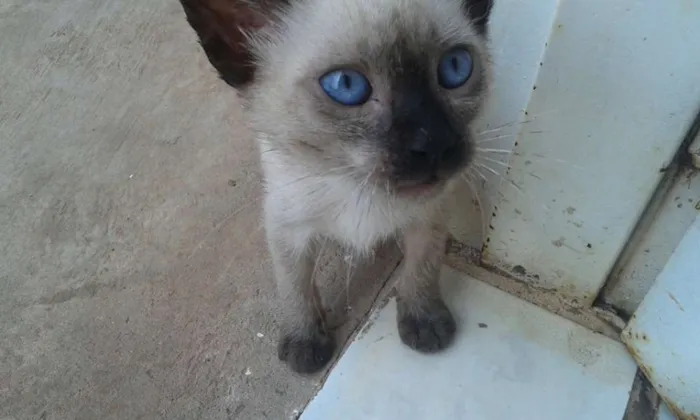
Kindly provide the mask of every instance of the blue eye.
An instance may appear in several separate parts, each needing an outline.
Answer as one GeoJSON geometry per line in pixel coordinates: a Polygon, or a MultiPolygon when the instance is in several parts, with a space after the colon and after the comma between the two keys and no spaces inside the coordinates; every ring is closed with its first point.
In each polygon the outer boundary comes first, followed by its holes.
{"type": "Polygon", "coordinates": [[[473,62],[470,54],[466,49],[460,48],[451,50],[444,54],[440,60],[438,67],[438,81],[441,86],[446,89],[454,89],[461,86],[467,82],[471,75],[473,70],[473,62]]]}
{"type": "Polygon", "coordinates": [[[372,89],[366,77],[359,72],[349,69],[330,71],[320,78],[319,82],[323,90],[331,99],[340,104],[347,106],[354,106],[363,104],[368,100],[372,92],[372,89]]]}

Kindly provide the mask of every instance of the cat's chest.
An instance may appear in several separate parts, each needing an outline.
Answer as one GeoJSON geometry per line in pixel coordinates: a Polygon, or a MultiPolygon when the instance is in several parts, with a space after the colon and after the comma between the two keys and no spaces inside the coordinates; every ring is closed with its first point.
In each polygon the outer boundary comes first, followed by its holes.
{"type": "Polygon", "coordinates": [[[325,234],[346,245],[361,251],[369,251],[380,242],[384,241],[391,237],[399,234],[411,221],[412,217],[406,211],[382,196],[368,194],[360,197],[349,195],[341,199],[332,211],[327,212],[323,218],[323,228],[325,234]]]}

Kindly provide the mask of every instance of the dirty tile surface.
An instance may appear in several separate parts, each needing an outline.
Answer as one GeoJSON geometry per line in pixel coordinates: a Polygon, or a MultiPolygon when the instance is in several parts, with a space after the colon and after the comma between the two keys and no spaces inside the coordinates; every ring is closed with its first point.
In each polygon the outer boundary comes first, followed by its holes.
{"type": "Polygon", "coordinates": [[[391,301],[374,315],[334,368],[322,389],[302,414],[301,420],[354,419],[379,420],[499,420],[522,419],[555,420],[621,420],[636,371],[634,363],[620,344],[445,267],[443,274],[443,293],[457,318],[460,329],[455,343],[447,352],[429,356],[416,353],[401,345],[395,326],[395,303],[391,301]]]}

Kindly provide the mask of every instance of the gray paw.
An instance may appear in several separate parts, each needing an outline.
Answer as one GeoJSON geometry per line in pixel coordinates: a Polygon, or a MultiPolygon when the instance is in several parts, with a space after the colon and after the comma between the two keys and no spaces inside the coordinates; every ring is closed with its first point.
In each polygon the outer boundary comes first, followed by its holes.
{"type": "Polygon", "coordinates": [[[398,326],[399,334],[404,344],[418,351],[426,353],[433,353],[441,350],[449,346],[453,340],[456,330],[456,324],[452,315],[442,300],[439,299],[423,305],[418,311],[401,302],[398,302],[398,326]]]}
{"type": "Polygon", "coordinates": [[[280,360],[286,362],[294,372],[305,374],[311,374],[317,372],[327,365],[333,357],[335,347],[335,343],[333,338],[319,328],[305,334],[288,334],[283,336],[280,341],[278,347],[278,356],[280,360]]]}

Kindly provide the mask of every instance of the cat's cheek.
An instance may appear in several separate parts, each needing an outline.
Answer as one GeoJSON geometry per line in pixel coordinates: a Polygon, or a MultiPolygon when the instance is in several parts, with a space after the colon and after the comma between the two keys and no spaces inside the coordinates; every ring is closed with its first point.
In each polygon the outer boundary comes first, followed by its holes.
{"type": "Polygon", "coordinates": [[[357,169],[360,173],[378,172],[383,162],[382,152],[377,150],[373,145],[365,144],[352,148],[348,151],[350,160],[353,167],[357,169]]]}

